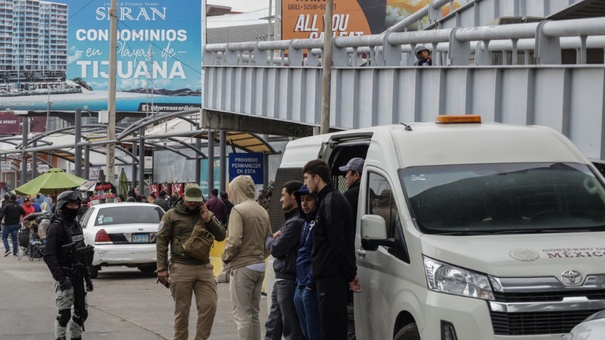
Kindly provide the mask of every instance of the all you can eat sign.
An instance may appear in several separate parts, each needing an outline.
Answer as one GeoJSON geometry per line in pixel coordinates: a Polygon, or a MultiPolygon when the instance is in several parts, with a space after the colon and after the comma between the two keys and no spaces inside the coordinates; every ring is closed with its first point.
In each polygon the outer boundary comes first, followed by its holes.
{"type": "Polygon", "coordinates": [[[247,175],[251,176],[255,184],[264,184],[264,155],[261,153],[231,153],[229,156],[229,178],[233,179],[238,176],[243,175],[247,175]]]}

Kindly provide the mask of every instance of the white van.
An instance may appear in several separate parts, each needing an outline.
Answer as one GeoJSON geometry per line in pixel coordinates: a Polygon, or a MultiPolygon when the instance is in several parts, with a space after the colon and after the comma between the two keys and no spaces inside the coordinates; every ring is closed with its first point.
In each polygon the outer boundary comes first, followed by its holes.
{"type": "Polygon", "coordinates": [[[326,160],[330,166],[334,181],[343,192],[347,188],[338,168],[354,157],[365,158],[357,216],[355,250],[362,293],[355,295],[355,319],[357,340],[393,339],[452,340],[558,339],[587,317],[605,307],[605,181],[591,162],[564,136],[550,128],[535,126],[517,126],[480,122],[480,116],[464,116],[439,116],[436,123],[415,123],[367,128],[297,139],[288,144],[275,180],[276,189],[289,179],[302,179],[301,169],[308,160],[319,158],[326,160]]]}

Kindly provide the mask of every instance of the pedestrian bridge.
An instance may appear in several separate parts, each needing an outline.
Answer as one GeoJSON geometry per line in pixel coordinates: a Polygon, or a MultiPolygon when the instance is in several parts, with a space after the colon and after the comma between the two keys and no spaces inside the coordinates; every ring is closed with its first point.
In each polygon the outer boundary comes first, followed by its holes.
{"type": "MultiPolygon", "coordinates": [[[[358,37],[335,37],[332,44],[330,103],[330,126],[335,129],[347,129],[414,121],[433,121],[438,114],[480,114],[485,122],[546,125],[564,133],[590,158],[605,159],[605,141],[603,133],[605,125],[605,19],[601,17],[564,20],[529,20],[536,2],[518,1],[477,0],[446,18],[436,17],[427,28],[443,27],[418,31],[404,31],[416,18],[412,18],[382,34],[358,37]],[[414,67],[414,49],[419,43],[429,46],[433,52],[433,67],[414,67]],[[491,26],[477,26],[508,15],[508,19],[491,26]]],[[[204,53],[203,124],[208,127],[297,136],[309,133],[309,129],[320,125],[321,111],[323,39],[264,41],[206,45],[204,53]],[[270,123],[278,121],[283,124],[276,128],[270,123]]],[[[604,14],[598,1],[545,0],[536,18],[557,18],[576,17],[589,6],[597,6],[591,13],[604,14]]],[[[416,16],[429,15],[449,1],[435,1],[416,16]]]]}

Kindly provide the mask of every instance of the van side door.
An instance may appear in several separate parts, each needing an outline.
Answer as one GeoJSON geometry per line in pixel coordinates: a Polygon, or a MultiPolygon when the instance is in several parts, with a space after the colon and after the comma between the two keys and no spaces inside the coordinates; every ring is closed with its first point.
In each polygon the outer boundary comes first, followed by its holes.
{"type": "MultiPolygon", "coordinates": [[[[393,185],[387,173],[378,168],[367,166],[362,178],[359,206],[361,219],[358,223],[355,241],[358,275],[361,281],[362,292],[355,295],[354,307],[357,336],[361,339],[393,339],[392,312],[394,295],[394,285],[399,272],[407,270],[401,265],[409,267],[409,259],[406,254],[401,252],[400,248],[377,245],[373,246],[362,241],[361,226],[365,219],[384,221],[387,239],[395,239],[396,229],[401,228],[396,201],[392,191],[393,185]],[[407,259],[407,263],[401,259],[407,259]]],[[[402,235],[401,229],[398,234],[402,235]]]]}

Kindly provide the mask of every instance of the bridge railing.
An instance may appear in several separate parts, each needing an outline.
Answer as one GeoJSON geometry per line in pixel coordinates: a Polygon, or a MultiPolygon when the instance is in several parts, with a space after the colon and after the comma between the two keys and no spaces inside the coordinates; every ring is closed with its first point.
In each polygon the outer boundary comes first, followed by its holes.
{"type": "MultiPolygon", "coordinates": [[[[382,34],[353,37],[334,37],[332,65],[336,67],[379,66],[412,66],[415,60],[413,52],[417,44],[423,44],[432,49],[434,64],[439,66],[460,65],[532,64],[541,65],[562,64],[562,49],[574,49],[577,53],[575,64],[587,64],[587,49],[601,49],[605,51],[605,21],[602,17],[560,21],[544,21],[537,23],[531,23],[407,32],[398,32],[388,31],[382,34]],[[495,54],[501,54],[502,58],[495,58],[495,54]],[[519,59],[519,54],[524,55],[523,60],[519,59]]],[[[216,44],[206,45],[204,51],[204,66],[230,65],[312,67],[320,67],[323,53],[323,38],[303,39],[216,44]]]]}

